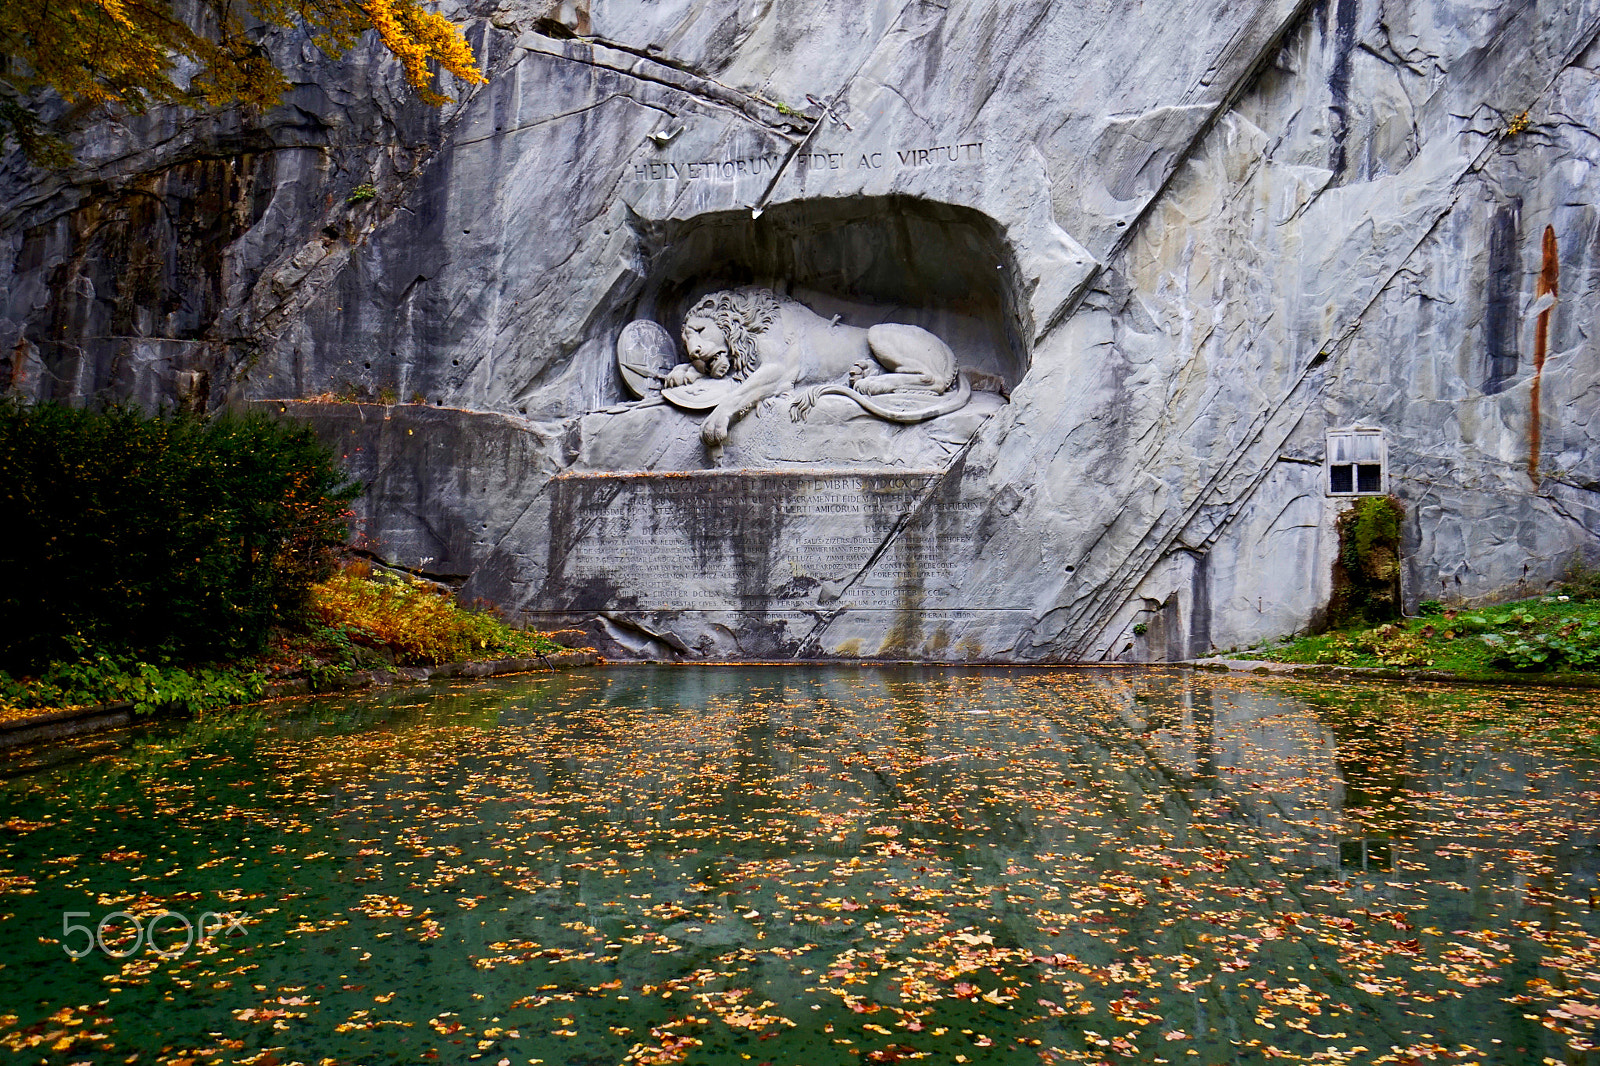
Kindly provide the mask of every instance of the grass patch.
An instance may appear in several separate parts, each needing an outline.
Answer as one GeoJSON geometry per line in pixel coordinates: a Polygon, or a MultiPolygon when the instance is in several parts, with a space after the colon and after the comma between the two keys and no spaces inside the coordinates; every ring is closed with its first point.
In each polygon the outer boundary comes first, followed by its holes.
{"type": "Polygon", "coordinates": [[[1381,668],[1430,668],[1462,674],[1539,673],[1600,670],[1600,600],[1585,600],[1565,594],[1533,598],[1476,610],[1441,609],[1438,613],[1373,627],[1355,626],[1239,653],[1234,657],[1291,663],[1381,668]]]}

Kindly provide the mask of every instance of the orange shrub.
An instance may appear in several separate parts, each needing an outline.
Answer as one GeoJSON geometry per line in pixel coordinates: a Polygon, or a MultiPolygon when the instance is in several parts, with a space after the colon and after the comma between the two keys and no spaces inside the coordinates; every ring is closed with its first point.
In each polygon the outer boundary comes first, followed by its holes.
{"type": "Polygon", "coordinates": [[[365,563],[347,566],[313,590],[313,613],[322,624],[345,631],[353,643],[390,650],[397,663],[419,665],[498,656],[529,657],[555,650],[555,645],[539,633],[514,628],[488,613],[463,609],[437,587],[416,579],[387,574],[373,575],[365,563]]]}

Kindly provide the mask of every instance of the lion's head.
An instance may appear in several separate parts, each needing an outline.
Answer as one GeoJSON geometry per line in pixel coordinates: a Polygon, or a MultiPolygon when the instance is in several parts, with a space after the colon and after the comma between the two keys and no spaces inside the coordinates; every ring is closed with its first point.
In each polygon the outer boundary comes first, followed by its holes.
{"type": "Polygon", "coordinates": [[[758,288],[723,290],[708,294],[695,304],[685,316],[682,332],[682,339],[690,361],[701,373],[717,378],[728,377],[741,381],[755,369],[759,361],[756,339],[777,321],[779,310],[778,303],[770,291],[758,288]]]}

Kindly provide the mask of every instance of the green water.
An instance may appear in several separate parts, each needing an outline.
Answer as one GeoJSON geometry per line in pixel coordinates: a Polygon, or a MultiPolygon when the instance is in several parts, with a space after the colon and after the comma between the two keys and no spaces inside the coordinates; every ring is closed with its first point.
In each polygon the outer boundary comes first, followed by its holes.
{"type": "MultiPolygon", "coordinates": [[[[1182,673],[877,669],[617,669],[319,701],[36,748],[0,763],[0,1054],[35,1063],[1600,1062],[1589,1057],[1600,1011],[1600,701],[1593,696],[1468,689],[1336,687],[1182,673]],[[165,958],[147,950],[72,960],[62,915],[232,912],[240,925],[165,958]]],[[[103,948],[130,952],[130,920],[113,917],[103,948]]],[[[182,921],[164,918],[157,945],[182,948],[182,921]]]]}

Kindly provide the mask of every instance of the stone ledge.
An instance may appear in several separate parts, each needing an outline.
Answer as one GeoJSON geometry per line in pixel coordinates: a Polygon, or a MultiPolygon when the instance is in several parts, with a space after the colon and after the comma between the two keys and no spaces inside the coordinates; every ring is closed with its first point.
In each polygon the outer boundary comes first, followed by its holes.
{"type": "MultiPolygon", "coordinates": [[[[483,678],[599,664],[602,660],[593,649],[577,649],[534,658],[460,662],[433,667],[398,667],[390,671],[356,671],[325,692],[341,692],[451,678],[483,678]]],[[[54,710],[0,723],[0,750],[78,735],[126,727],[135,721],[134,704],[126,703],[54,710]]],[[[315,694],[306,679],[294,679],[268,684],[260,702],[315,694]]]]}
{"type": "Polygon", "coordinates": [[[1246,672],[1261,674],[1290,674],[1312,670],[1322,670],[1327,668],[1321,667],[1308,667],[1303,664],[1291,664],[1272,661],[1209,658],[1189,661],[1182,664],[1201,669],[1217,671],[1246,672]]]}
{"type": "Polygon", "coordinates": [[[1296,677],[1314,679],[1380,680],[1468,685],[1591,689],[1600,687],[1600,674],[1516,674],[1505,672],[1486,674],[1459,674],[1443,670],[1340,666],[1336,665],[1287,663],[1263,660],[1245,660],[1216,657],[1188,661],[1178,664],[1211,671],[1251,674],[1258,676],[1296,677]]]}
{"type": "Polygon", "coordinates": [[[327,689],[313,691],[307,679],[300,678],[270,683],[262,699],[268,700],[332,692],[358,691],[366,688],[423,682],[436,679],[495,677],[565,667],[590,666],[600,664],[602,660],[594,648],[561,651],[548,656],[482,661],[472,661],[444,664],[434,667],[395,667],[390,669],[355,671],[337,680],[327,689]]]}
{"type": "Polygon", "coordinates": [[[52,711],[0,723],[0,749],[124,727],[132,723],[134,714],[132,702],[83,708],[52,711]]]}

